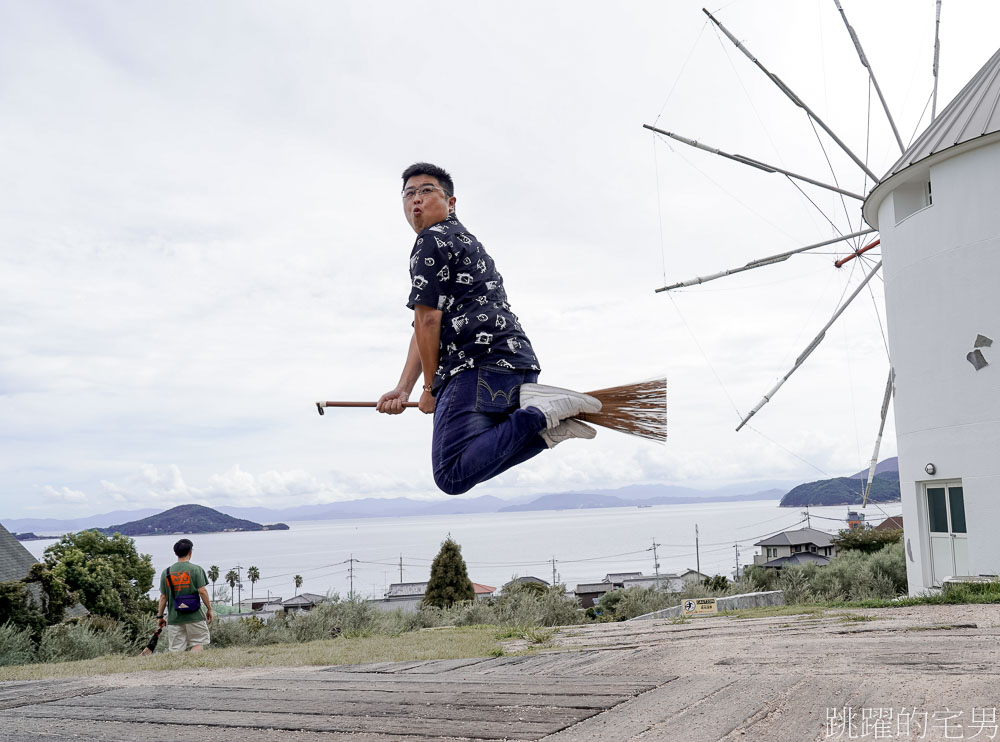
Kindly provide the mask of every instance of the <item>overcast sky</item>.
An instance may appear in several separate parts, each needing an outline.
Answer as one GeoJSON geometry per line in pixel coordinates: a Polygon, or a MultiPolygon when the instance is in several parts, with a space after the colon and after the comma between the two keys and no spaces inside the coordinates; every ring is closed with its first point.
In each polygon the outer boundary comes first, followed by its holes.
{"type": "MultiPolygon", "coordinates": [[[[371,496],[439,498],[430,471],[431,419],[414,411],[392,418],[364,410],[315,413],[314,399],[374,399],[396,384],[409,336],[407,257],[415,237],[402,216],[399,173],[414,160],[432,160],[453,172],[460,217],[491,251],[543,367],[542,382],[587,390],[667,374],[671,435],[665,447],[602,430],[593,442],[572,441],[472,491],[500,496],[660,482],[699,487],[761,479],[807,480],[850,473],[868,465],[888,366],[880,281],[859,297],[808,362],[740,434],[733,428],[794,361],[863,273],[857,261],[837,271],[830,250],[671,295],[653,293],[661,285],[730,267],[859,228],[860,204],[806,187],[821,212],[787,181],[656,137],[641,127],[645,122],[828,181],[833,176],[807,118],[707,22],[698,2],[302,2],[0,2],[0,501],[0,517],[69,516],[118,509],[182,504],[288,506],[371,496]]],[[[719,19],[882,174],[900,154],[861,67],[832,0],[736,0],[717,10],[719,19]]],[[[844,0],[906,142],[916,130],[932,87],[933,0],[844,0]]],[[[994,51],[1000,10],[994,1],[944,1],[939,111],[994,51]]],[[[827,153],[842,187],[862,193],[872,184],[824,135],[827,153]]],[[[882,456],[896,453],[890,418],[882,456]]]]}

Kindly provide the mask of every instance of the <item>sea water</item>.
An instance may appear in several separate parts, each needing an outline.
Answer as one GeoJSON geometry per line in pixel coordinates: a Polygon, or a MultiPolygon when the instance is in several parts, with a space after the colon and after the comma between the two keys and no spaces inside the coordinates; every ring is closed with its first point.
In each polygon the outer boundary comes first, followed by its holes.
{"type": "MultiPolygon", "coordinates": [[[[247,566],[257,566],[262,578],[252,587],[254,596],[279,596],[286,599],[299,592],[348,594],[351,588],[360,596],[382,598],[388,583],[426,581],[441,542],[450,536],[461,546],[472,581],[498,588],[516,576],[534,576],[551,583],[554,576],[572,590],[578,583],[599,582],[610,572],[655,573],[653,546],[655,542],[660,573],[680,573],[699,565],[703,574],[733,576],[738,561],[741,567],[753,562],[756,541],[781,530],[805,527],[804,509],[778,507],[777,500],[728,503],[721,502],[592,509],[290,522],[288,531],[216,533],[190,535],[195,545],[193,560],[207,569],[216,564],[221,571],[219,587],[230,568],[242,566],[244,599],[250,597],[250,582],[245,578],[247,566]],[[295,590],[294,575],[303,577],[302,587],[295,590]]],[[[150,554],[157,573],[174,561],[172,547],[179,535],[135,537],[138,552],[150,554]]],[[[810,527],[833,533],[846,526],[847,506],[809,508],[810,527]]],[[[866,517],[874,523],[901,512],[900,502],[866,507],[866,517]]],[[[40,558],[49,540],[23,542],[32,554],[40,558]]]]}

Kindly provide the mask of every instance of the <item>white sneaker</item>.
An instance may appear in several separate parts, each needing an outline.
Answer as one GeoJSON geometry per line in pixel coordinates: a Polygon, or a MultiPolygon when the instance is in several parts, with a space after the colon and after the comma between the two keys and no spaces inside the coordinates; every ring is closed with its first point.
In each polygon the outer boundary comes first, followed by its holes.
{"type": "Polygon", "coordinates": [[[598,413],[602,407],[600,400],[585,394],[566,389],[531,383],[527,383],[520,386],[520,405],[522,409],[530,407],[536,408],[545,416],[547,429],[551,430],[558,426],[561,421],[584,412],[589,413],[598,413]]]}
{"type": "Polygon", "coordinates": [[[571,438],[593,439],[596,435],[596,430],[592,427],[578,420],[570,418],[563,421],[550,430],[544,430],[540,434],[549,449],[553,448],[560,443],[571,438]]]}

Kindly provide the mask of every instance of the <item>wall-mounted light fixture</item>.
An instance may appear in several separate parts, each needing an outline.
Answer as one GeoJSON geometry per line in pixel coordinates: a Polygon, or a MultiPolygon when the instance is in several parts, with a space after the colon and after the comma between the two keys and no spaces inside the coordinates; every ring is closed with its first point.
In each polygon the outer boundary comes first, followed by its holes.
{"type": "Polygon", "coordinates": [[[929,475],[933,476],[936,472],[936,466],[932,463],[928,463],[925,467],[925,472],[929,475]]]}

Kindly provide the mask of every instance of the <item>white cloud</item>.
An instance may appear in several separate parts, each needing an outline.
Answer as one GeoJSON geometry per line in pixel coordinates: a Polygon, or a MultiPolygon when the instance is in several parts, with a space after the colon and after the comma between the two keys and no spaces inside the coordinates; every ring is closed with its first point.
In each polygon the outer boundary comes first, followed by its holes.
{"type": "Polygon", "coordinates": [[[49,502],[55,504],[68,504],[75,505],[88,503],[89,499],[84,492],[72,489],[68,487],[55,487],[48,485],[42,488],[43,497],[49,502]]]}
{"type": "MultiPolygon", "coordinates": [[[[504,16],[485,6],[444,2],[380,4],[355,2],[198,7],[180,4],[10,3],[1,6],[0,139],[10,142],[0,180],[0,405],[4,441],[0,473],[12,494],[0,507],[16,516],[27,491],[88,493],[80,508],[193,500],[289,504],[361,496],[437,497],[429,464],[430,420],[414,413],[390,421],[365,410],[314,414],[318,398],[374,398],[396,382],[409,334],[405,260],[412,240],[397,201],[399,171],[416,159],[439,160],[457,177],[460,215],[494,255],[545,369],[542,381],[587,389],[667,373],[670,379],[670,441],[662,449],[604,432],[591,444],[567,444],[475,490],[500,495],[660,480],[695,485],[756,478],[801,478],[854,471],[870,456],[886,363],[871,297],[852,307],[810,360],[752,422],[756,429],[734,434],[735,423],[785,371],[832,311],[852,270],[834,271],[829,256],[807,257],[667,297],[651,291],[664,282],[701,275],[830,236],[829,224],[785,180],[650,138],[640,124],[653,121],[706,142],[827,178],[827,161],[800,113],[734,50],[720,47],[696,2],[516,4],[504,16]],[[413,38],[441,39],[423,48],[413,38]]],[[[869,149],[879,170],[894,160],[890,133],[876,108],[867,140],[867,83],[834,7],[748,1],[725,7],[719,17],[858,149],[869,149]]],[[[902,128],[913,130],[930,89],[931,15],[894,0],[847,6],[902,128]]],[[[941,100],[947,100],[994,50],[995,5],[981,0],[952,7],[944,27],[941,100]]],[[[857,206],[817,193],[812,196],[841,227],[857,227],[857,206]]],[[[830,147],[842,183],[861,190],[864,179],[830,147]]],[[[893,454],[891,420],[884,453],[893,454]]]]}

